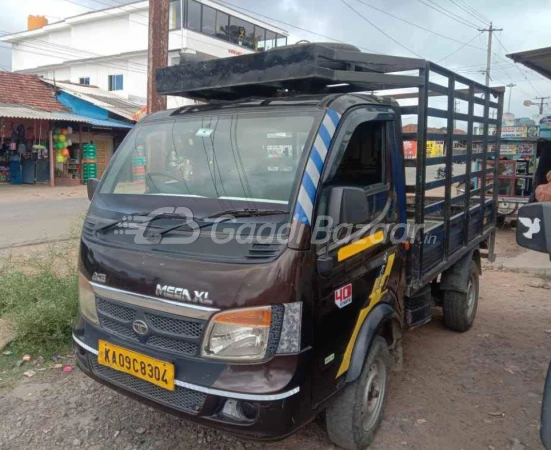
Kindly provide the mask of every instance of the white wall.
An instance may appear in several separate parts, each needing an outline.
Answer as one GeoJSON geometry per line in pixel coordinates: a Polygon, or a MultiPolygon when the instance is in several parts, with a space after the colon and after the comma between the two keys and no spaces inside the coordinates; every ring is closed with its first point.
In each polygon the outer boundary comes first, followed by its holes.
{"type": "MultiPolygon", "coordinates": [[[[147,89],[147,75],[148,17],[147,3],[140,4],[143,9],[130,5],[131,10],[125,12],[120,10],[116,13],[111,10],[75,17],[30,33],[29,37],[13,42],[12,55],[12,67],[14,71],[24,71],[57,80],[78,83],[79,78],[90,77],[90,84],[108,90],[108,75],[123,74],[124,91],[113,91],[126,99],[130,95],[145,98],[147,89]],[[103,60],[87,61],[83,60],[100,56],[108,56],[133,52],[144,52],[140,55],[127,55],[122,58],[108,58],[103,60]]],[[[194,51],[217,58],[231,57],[240,54],[253,53],[250,49],[199,33],[183,29],[169,32],[169,65],[172,57],[181,49],[194,51]]],[[[247,17],[208,0],[203,0],[204,3],[259,25],[266,26],[263,22],[247,17]]],[[[168,98],[169,107],[183,106],[191,102],[180,98],[168,98]]],[[[280,32],[276,28],[268,27],[280,32]]]]}
{"type": "Polygon", "coordinates": [[[81,23],[71,28],[71,34],[72,46],[87,51],[95,53],[97,55],[107,55],[121,53],[138,49],[133,43],[132,36],[129,35],[130,29],[127,15],[120,17],[106,18],[98,21],[81,23]]]}

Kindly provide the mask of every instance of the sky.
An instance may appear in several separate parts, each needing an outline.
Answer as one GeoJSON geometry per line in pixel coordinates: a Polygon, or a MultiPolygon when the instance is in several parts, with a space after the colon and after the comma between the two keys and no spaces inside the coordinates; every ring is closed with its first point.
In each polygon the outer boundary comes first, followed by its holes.
{"type": "MultiPolygon", "coordinates": [[[[494,34],[492,50],[492,85],[499,86],[514,83],[511,99],[511,111],[518,117],[531,116],[538,112],[536,107],[524,107],[523,101],[551,95],[551,81],[504,57],[509,53],[551,46],[551,0],[514,1],[510,0],[254,0],[218,0],[227,6],[231,4],[262,15],[273,19],[275,24],[289,31],[291,43],[303,39],[311,41],[327,41],[331,38],[358,46],[363,50],[401,56],[420,57],[436,62],[477,81],[484,82],[484,74],[479,72],[485,68],[488,33],[480,33],[478,28],[488,28],[488,22],[492,20],[494,27],[504,29],[494,34]],[[390,15],[411,22],[406,23],[390,15]]],[[[27,14],[46,15],[51,23],[64,17],[131,2],[127,0],[0,0],[0,34],[25,30],[27,14]]],[[[11,52],[6,43],[0,43],[0,67],[11,68],[11,52]]],[[[546,106],[544,112],[551,113],[551,106],[546,106]]]]}

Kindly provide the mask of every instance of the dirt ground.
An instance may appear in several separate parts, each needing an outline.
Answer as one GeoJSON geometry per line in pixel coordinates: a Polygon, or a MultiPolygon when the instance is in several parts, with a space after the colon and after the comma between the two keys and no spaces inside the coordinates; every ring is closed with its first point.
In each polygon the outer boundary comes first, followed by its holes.
{"type": "MultiPolygon", "coordinates": [[[[435,449],[458,450],[541,449],[538,427],[544,378],[551,353],[551,291],[542,280],[515,273],[493,270],[485,270],[481,283],[481,299],[476,323],[468,333],[458,334],[444,329],[439,311],[435,310],[434,320],[426,326],[407,332],[404,339],[404,363],[402,371],[393,375],[385,419],[372,448],[376,450],[410,449],[415,450],[435,449]]],[[[76,370],[68,374],[52,368],[38,373],[32,378],[22,378],[14,384],[3,387],[0,381],[0,449],[49,449],[82,448],[91,450],[110,449],[223,449],[267,448],[275,450],[290,449],[325,449],[334,448],[327,439],[322,418],[318,419],[284,441],[266,444],[238,440],[228,435],[193,424],[145,406],[95,383],[76,370]]],[[[512,230],[500,231],[497,249],[501,254],[514,251],[512,230]]],[[[7,376],[0,371],[0,378],[7,376]]]]}

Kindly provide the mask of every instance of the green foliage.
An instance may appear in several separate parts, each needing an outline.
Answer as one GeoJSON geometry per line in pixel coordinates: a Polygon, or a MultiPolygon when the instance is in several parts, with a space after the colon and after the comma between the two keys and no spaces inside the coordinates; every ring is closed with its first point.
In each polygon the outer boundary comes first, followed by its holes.
{"type": "Polygon", "coordinates": [[[77,314],[78,308],[78,277],[76,268],[74,243],[58,244],[50,246],[42,253],[16,260],[12,256],[0,263],[0,316],[11,322],[17,334],[17,346],[29,350],[64,346],[70,341],[72,324],[77,314]]]}

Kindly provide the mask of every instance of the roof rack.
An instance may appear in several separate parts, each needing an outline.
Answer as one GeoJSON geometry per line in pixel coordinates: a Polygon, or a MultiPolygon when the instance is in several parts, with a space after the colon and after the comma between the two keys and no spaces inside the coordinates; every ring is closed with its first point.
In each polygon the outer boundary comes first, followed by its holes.
{"type": "MultiPolygon", "coordinates": [[[[356,47],[346,44],[324,43],[309,43],[293,45],[241,56],[211,60],[194,63],[187,62],[158,70],[156,74],[157,92],[162,95],[180,96],[208,102],[237,100],[250,97],[277,97],[293,95],[362,92],[373,90],[420,87],[425,79],[417,74],[400,74],[400,72],[413,71],[436,67],[441,71],[449,72],[444,68],[420,59],[363,53],[356,47]]],[[[480,85],[476,87],[484,91],[487,87],[480,85]]]]}

